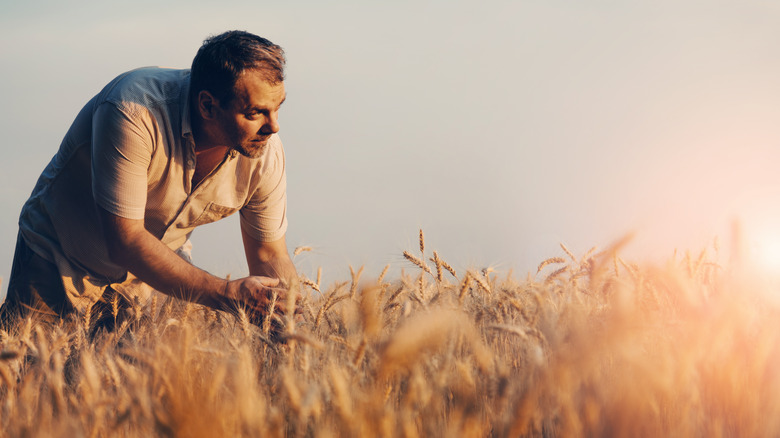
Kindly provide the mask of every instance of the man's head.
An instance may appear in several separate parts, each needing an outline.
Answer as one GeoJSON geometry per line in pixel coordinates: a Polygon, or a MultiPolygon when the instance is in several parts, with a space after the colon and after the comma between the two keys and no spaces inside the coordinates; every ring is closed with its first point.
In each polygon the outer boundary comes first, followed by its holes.
{"type": "Polygon", "coordinates": [[[284,78],[284,54],[280,47],[263,38],[242,31],[231,31],[207,39],[193,61],[190,90],[193,119],[193,131],[196,136],[196,148],[207,149],[215,147],[226,147],[235,150],[248,157],[255,158],[262,155],[271,136],[279,130],[278,117],[279,108],[285,99],[284,78]]]}
{"type": "Polygon", "coordinates": [[[284,81],[285,56],[282,48],[266,39],[244,31],[229,31],[206,39],[194,58],[191,69],[190,97],[194,99],[200,91],[208,91],[225,106],[234,96],[234,86],[240,75],[247,70],[254,70],[261,74],[264,79],[271,84],[277,84],[284,81]]]}

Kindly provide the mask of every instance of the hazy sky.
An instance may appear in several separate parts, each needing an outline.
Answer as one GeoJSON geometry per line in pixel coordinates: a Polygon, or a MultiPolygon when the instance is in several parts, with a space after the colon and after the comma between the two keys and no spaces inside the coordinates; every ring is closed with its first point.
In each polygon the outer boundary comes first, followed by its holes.
{"type": "MultiPolygon", "coordinates": [[[[349,264],[375,274],[387,263],[406,267],[401,251],[416,248],[418,228],[424,229],[428,246],[458,268],[492,266],[498,270],[530,271],[544,258],[561,254],[560,241],[580,255],[593,246],[603,246],[631,231],[639,233],[627,251],[636,256],[667,257],[675,248],[700,250],[716,236],[727,239],[731,220],[740,219],[752,239],[780,241],[780,50],[780,6],[772,1],[660,0],[624,1],[483,1],[303,2],[172,2],[163,7],[156,1],[114,2],[1,2],[0,7],[0,92],[4,102],[0,124],[4,156],[0,163],[0,276],[6,281],[10,268],[20,208],[80,107],[118,73],[150,64],[186,68],[205,36],[230,29],[245,29],[282,45],[288,54],[288,97],[280,118],[288,165],[288,245],[315,247],[294,260],[301,271],[310,277],[322,265],[328,280],[347,279],[349,264]]],[[[236,217],[195,234],[195,263],[219,275],[246,273],[236,217]]]]}

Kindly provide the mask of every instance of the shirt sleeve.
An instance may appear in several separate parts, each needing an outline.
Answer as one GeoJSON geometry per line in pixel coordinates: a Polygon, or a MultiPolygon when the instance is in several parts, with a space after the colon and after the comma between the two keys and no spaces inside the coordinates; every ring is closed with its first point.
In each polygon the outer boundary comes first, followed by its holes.
{"type": "Polygon", "coordinates": [[[121,217],[131,219],[144,219],[147,193],[147,172],[151,160],[154,126],[152,118],[147,114],[133,113],[126,108],[122,108],[113,103],[107,102],[98,106],[93,115],[92,136],[92,190],[96,204],[109,212],[121,217]]]}
{"type": "Polygon", "coordinates": [[[265,242],[274,241],[284,237],[287,228],[286,205],[287,207],[285,158],[282,143],[275,134],[271,139],[270,149],[266,160],[260,171],[261,173],[260,183],[247,204],[240,211],[242,229],[258,241],[265,242]]]}

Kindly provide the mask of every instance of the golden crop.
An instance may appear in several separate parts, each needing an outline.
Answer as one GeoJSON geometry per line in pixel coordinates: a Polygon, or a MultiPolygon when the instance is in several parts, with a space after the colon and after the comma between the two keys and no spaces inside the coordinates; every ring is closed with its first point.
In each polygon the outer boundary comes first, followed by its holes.
{"type": "Polygon", "coordinates": [[[177,436],[186,437],[283,436],[364,437],[368,436],[625,437],[694,436],[772,437],[780,435],[780,311],[771,290],[735,267],[716,264],[717,254],[671,259],[666,267],[641,267],[619,259],[616,248],[576,257],[563,246],[566,256],[543,260],[536,273],[524,279],[471,269],[460,276],[435,252],[427,255],[421,232],[419,253],[404,252],[410,270],[393,281],[360,282],[362,270],[351,269],[351,280],[325,288],[316,280],[302,279],[304,320],[296,323],[289,314],[283,345],[270,341],[268,326],[255,327],[243,314],[233,315],[158,297],[113,332],[90,337],[90,318],[47,324],[28,319],[0,335],[0,433],[4,436],[177,436]]]}

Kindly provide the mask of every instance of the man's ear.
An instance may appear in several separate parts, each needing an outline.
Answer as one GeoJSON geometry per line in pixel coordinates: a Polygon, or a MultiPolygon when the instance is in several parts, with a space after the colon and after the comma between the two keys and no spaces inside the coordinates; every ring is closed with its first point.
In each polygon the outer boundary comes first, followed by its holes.
{"type": "Polygon", "coordinates": [[[218,100],[209,92],[205,90],[201,90],[197,96],[197,106],[199,113],[203,119],[213,119],[215,116],[216,108],[219,104],[218,100]]]}

